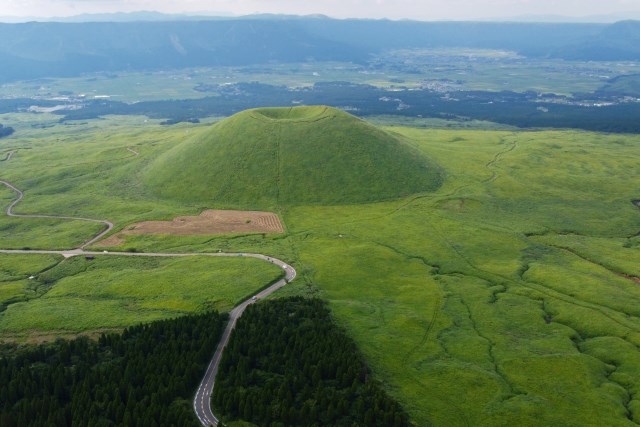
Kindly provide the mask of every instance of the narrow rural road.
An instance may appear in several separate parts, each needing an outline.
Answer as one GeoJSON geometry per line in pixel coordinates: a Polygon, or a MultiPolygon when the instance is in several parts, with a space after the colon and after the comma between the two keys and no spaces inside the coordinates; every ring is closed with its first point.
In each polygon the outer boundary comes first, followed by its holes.
{"type": "MultiPolygon", "coordinates": [[[[211,406],[211,396],[215,383],[215,378],[217,374],[223,351],[228,343],[231,333],[235,327],[237,321],[248,306],[256,301],[252,297],[234,308],[229,314],[229,320],[203,379],[198,388],[194,400],[194,409],[199,419],[203,426],[218,426],[219,421],[212,411],[211,406]]],[[[285,277],[257,294],[255,299],[261,299],[271,294],[284,286],[296,277],[296,272],[292,267],[277,259],[257,254],[244,254],[247,256],[251,256],[269,261],[281,267],[285,273],[285,277]]]]}
{"type": "Polygon", "coordinates": [[[1,160],[0,161],[6,161],[10,160],[15,152],[16,151],[11,151],[9,152],[8,152],[5,158],[1,160]]]}
{"type": "Polygon", "coordinates": [[[229,340],[231,333],[246,307],[260,299],[264,298],[286,285],[296,277],[295,268],[280,260],[266,255],[250,253],[150,253],[127,252],[87,251],[83,249],[96,242],[110,231],[114,227],[111,222],[104,220],[63,216],[28,214],[13,214],[13,208],[24,198],[24,193],[8,181],[0,180],[0,183],[17,193],[17,197],[6,210],[7,216],[26,218],[49,218],[86,221],[105,224],[108,228],[83,244],[79,248],[59,251],[55,250],[8,250],[0,249],[0,254],[57,254],[68,258],[76,256],[118,256],[141,257],[184,257],[201,256],[224,257],[247,257],[256,258],[276,265],[283,269],[285,277],[261,291],[252,297],[242,302],[229,313],[229,320],[205,374],[197,390],[194,398],[193,407],[196,414],[203,426],[218,426],[219,421],[212,411],[211,406],[211,397],[222,354],[229,340]]]}
{"type": "Polygon", "coordinates": [[[232,331],[235,327],[237,321],[249,305],[272,294],[293,280],[297,276],[294,268],[281,260],[261,254],[247,253],[152,253],[110,252],[86,251],[82,249],[74,249],[65,251],[47,250],[0,250],[0,254],[57,254],[68,258],[81,255],[86,256],[104,255],[109,256],[150,257],[185,257],[200,256],[223,257],[247,257],[256,258],[276,265],[283,269],[286,276],[255,295],[256,299],[252,297],[242,302],[229,313],[229,320],[210,363],[194,397],[193,407],[196,414],[203,426],[217,426],[219,422],[218,418],[213,414],[211,407],[211,397],[215,383],[215,377],[217,373],[223,352],[229,340],[232,331]]]}
{"type": "Polygon", "coordinates": [[[87,218],[79,217],[49,215],[37,214],[17,214],[13,212],[13,208],[23,199],[24,193],[19,189],[9,182],[4,180],[0,180],[0,183],[17,193],[18,197],[10,204],[6,210],[6,214],[11,217],[28,218],[44,218],[53,219],[74,220],[97,223],[104,224],[106,229],[82,244],[79,248],[82,249],[96,242],[113,229],[114,225],[110,221],[87,218]]]}

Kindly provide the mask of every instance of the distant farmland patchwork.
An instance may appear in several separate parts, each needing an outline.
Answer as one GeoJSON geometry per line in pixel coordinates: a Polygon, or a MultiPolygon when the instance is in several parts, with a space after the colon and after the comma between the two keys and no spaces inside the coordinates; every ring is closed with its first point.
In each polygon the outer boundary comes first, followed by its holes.
{"type": "MultiPolygon", "coordinates": [[[[335,319],[355,339],[377,379],[398,399],[416,425],[602,425],[629,426],[640,423],[640,286],[640,210],[631,202],[638,199],[640,140],[636,135],[611,135],[574,131],[537,131],[533,132],[440,130],[390,126],[380,129],[337,110],[320,108],[248,111],[214,125],[139,126],[108,119],[79,125],[80,133],[58,123],[51,129],[31,128],[20,138],[20,120],[33,120],[32,116],[13,114],[14,121],[0,120],[16,128],[16,134],[3,140],[3,152],[16,150],[11,159],[0,163],[0,176],[26,191],[17,211],[80,215],[111,220],[122,234],[123,244],[107,250],[197,252],[235,251],[270,254],[295,265],[299,278],[276,295],[318,295],[327,301],[335,319]],[[276,212],[286,226],[283,233],[181,235],[125,233],[138,222],[197,215],[207,209],[258,209],[276,212]],[[126,151],[133,146],[138,157],[126,151]]],[[[121,327],[143,320],[218,307],[224,310],[278,275],[279,271],[241,259],[152,261],[61,259],[48,256],[0,256],[0,295],[5,309],[0,315],[0,330],[20,338],[121,327]],[[100,310],[70,310],[80,300],[100,310]]],[[[44,248],[74,247],[95,231],[91,226],[55,221],[0,218],[2,246],[44,248]]],[[[4,206],[15,196],[2,188],[4,206]]]]}

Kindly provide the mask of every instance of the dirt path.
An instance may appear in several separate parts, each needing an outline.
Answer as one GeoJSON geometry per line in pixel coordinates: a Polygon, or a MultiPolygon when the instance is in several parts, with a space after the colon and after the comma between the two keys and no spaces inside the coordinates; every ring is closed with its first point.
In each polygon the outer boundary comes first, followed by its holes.
{"type": "MultiPolygon", "coordinates": [[[[514,141],[508,148],[504,150],[497,153],[492,160],[488,162],[485,166],[488,169],[492,172],[491,176],[483,181],[483,183],[489,183],[494,181],[497,179],[498,175],[497,171],[492,168],[501,160],[503,156],[513,151],[518,148],[517,142],[514,141]]],[[[501,142],[506,142],[505,138],[501,138],[501,142]]]]}
{"type": "Polygon", "coordinates": [[[15,150],[13,151],[8,152],[5,158],[0,161],[7,161],[11,160],[11,159],[13,155],[16,151],[15,150]]]}

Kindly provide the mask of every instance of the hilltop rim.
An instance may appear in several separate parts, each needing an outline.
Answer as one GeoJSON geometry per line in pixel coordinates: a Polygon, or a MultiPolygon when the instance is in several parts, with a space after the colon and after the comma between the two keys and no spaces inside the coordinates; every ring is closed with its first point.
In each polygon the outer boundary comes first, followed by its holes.
{"type": "Polygon", "coordinates": [[[303,106],[281,107],[262,107],[248,110],[244,110],[246,114],[255,119],[267,122],[312,122],[328,118],[334,113],[341,110],[334,109],[324,105],[316,106],[303,106]]]}

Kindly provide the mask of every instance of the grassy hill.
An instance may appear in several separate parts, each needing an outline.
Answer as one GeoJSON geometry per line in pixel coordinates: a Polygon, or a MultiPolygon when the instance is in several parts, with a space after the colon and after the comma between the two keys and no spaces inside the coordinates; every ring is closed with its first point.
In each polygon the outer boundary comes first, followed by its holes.
{"type": "MultiPolygon", "coordinates": [[[[143,252],[260,252],[288,261],[300,275],[275,295],[319,295],[327,301],[335,319],[359,345],[374,375],[406,409],[416,426],[634,426],[640,423],[640,210],[631,202],[640,198],[639,136],[571,131],[491,131],[393,127],[393,135],[400,134],[447,172],[443,186],[426,197],[399,199],[382,203],[335,206],[292,206],[282,210],[288,233],[281,235],[189,236],[129,236],[123,248],[143,252]]],[[[0,316],[0,340],[51,339],[61,333],[91,332],[213,307],[224,310],[272,279],[266,265],[246,259],[144,259],[109,256],[61,261],[59,257],[6,255],[0,258],[0,300],[13,301],[0,316]]],[[[144,122],[145,117],[111,117],[82,124],[59,124],[55,116],[25,113],[2,116],[1,123],[15,127],[20,136],[3,140],[3,152],[18,150],[9,161],[0,162],[1,176],[25,190],[25,197],[15,211],[108,218],[121,227],[146,219],[168,219],[197,212],[200,206],[155,197],[139,180],[138,172],[148,176],[161,160],[174,172],[182,167],[159,157],[171,150],[181,151],[196,141],[179,141],[187,131],[203,140],[217,128],[188,124],[170,127],[144,122]]],[[[91,225],[0,217],[2,247],[70,247],[94,232],[91,225]]],[[[279,116],[288,133],[297,121],[278,110],[266,110],[279,116]]],[[[0,201],[5,207],[16,197],[14,192],[0,188],[0,201]]],[[[247,149],[248,142],[241,142],[249,166],[259,154],[247,149]]],[[[238,132],[248,132],[256,120],[245,120],[238,132]]],[[[191,176],[208,173],[205,167],[183,163],[197,171],[191,176]]],[[[209,152],[201,151],[204,166],[212,163],[209,152]]],[[[305,152],[313,161],[321,158],[318,150],[305,152]]]]}
{"type": "Polygon", "coordinates": [[[149,166],[145,174],[145,184],[160,197],[187,202],[201,202],[209,205],[254,208],[271,208],[281,205],[312,204],[346,204],[379,201],[437,189],[442,181],[439,168],[423,154],[405,142],[349,114],[333,108],[317,107],[265,108],[244,111],[214,125],[209,131],[177,146],[161,156],[149,166]]]}
{"type": "Polygon", "coordinates": [[[623,75],[617,76],[607,81],[607,83],[600,88],[598,92],[603,95],[622,96],[640,96],[640,74],[631,74],[629,75],[623,75]]]}

